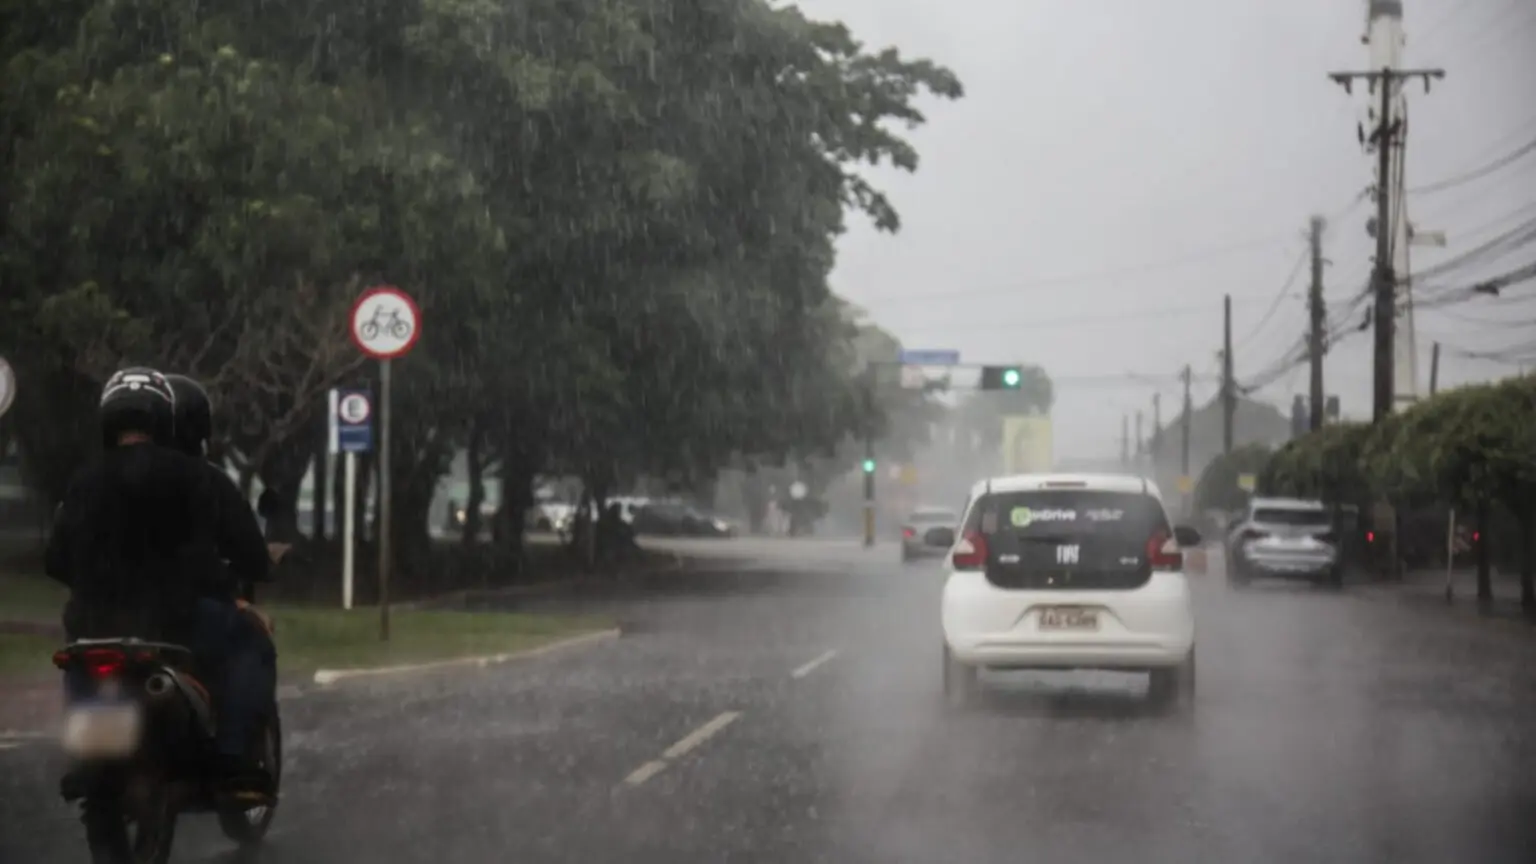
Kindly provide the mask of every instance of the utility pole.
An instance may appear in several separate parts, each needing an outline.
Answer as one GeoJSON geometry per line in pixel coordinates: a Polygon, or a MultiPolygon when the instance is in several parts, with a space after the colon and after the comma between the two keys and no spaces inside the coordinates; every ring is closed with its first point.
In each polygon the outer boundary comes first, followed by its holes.
{"type": "Polygon", "coordinates": [[[1236,391],[1233,368],[1232,323],[1232,311],[1231,296],[1227,294],[1224,298],[1224,334],[1223,338],[1221,395],[1223,415],[1223,452],[1228,455],[1234,447],[1234,418],[1236,407],[1236,391]]]}
{"type": "Polygon", "coordinates": [[[1136,455],[1136,466],[1139,471],[1145,464],[1146,446],[1145,439],[1143,433],[1143,413],[1139,408],[1135,413],[1136,455]]]}
{"type": "Polygon", "coordinates": [[[1311,262],[1312,279],[1309,294],[1310,327],[1309,342],[1310,376],[1309,401],[1309,430],[1315,432],[1324,426],[1325,397],[1324,390],[1323,365],[1326,313],[1323,296],[1323,270],[1322,237],[1326,222],[1321,216],[1314,216],[1311,221],[1310,230],[1311,262]]]}
{"type": "Polygon", "coordinates": [[[1394,150],[1401,147],[1405,137],[1403,123],[1393,117],[1393,97],[1402,81],[1413,78],[1422,79],[1427,93],[1433,80],[1444,78],[1443,69],[1394,69],[1389,66],[1378,71],[1329,73],[1329,77],[1351,93],[1355,80],[1367,81],[1372,92],[1380,97],[1377,124],[1368,139],[1377,149],[1376,217],[1375,224],[1376,254],[1373,272],[1374,378],[1373,421],[1379,421],[1394,410],[1394,376],[1393,361],[1397,279],[1393,259],[1393,180],[1394,150]]]}
{"type": "Polygon", "coordinates": [[[866,375],[864,399],[864,488],[863,525],[864,531],[863,544],[866,548],[875,546],[875,523],[876,501],[875,497],[874,424],[875,365],[871,364],[866,369],[866,375]]]}
{"type": "Polygon", "coordinates": [[[1438,341],[1433,343],[1430,369],[1428,394],[1432,397],[1437,394],[1438,376],[1441,352],[1441,346],[1438,341]]]}
{"type": "Polygon", "coordinates": [[[1129,420],[1127,415],[1122,414],[1121,449],[1121,462],[1123,467],[1129,466],[1130,462],[1129,441],[1129,420]]]}
{"type": "Polygon", "coordinates": [[[1191,386],[1192,376],[1191,366],[1186,365],[1182,373],[1183,393],[1183,408],[1181,420],[1181,476],[1188,477],[1190,473],[1190,441],[1192,406],[1191,386]]]}
{"type": "Polygon", "coordinates": [[[1160,393],[1153,393],[1152,398],[1152,428],[1149,443],[1150,464],[1156,466],[1158,454],[1161,448],[1161,433],[1162,429],[1161,416],[1160,393]]]}

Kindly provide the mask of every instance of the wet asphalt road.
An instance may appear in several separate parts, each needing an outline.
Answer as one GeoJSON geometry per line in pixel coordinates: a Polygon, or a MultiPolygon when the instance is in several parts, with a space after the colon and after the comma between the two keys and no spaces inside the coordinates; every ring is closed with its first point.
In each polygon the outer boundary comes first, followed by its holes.
{"type": "MultiPolygon", "coordinates": [[[[1231,595],[1216,574],[1200,578],[1199,698],[1189,717],[1161,716],[1144,708],[1142,679],[1094,673],[999,678],[981,710],[956,716],[941,704],[937,569],[894,565],[888,550],[751,546],[746,559],[653,580],[644,591],[596,603],[617,609],[628,632],[617,641],[502,667],[333,689],[284,703],[288,753],[284,802],[267,849],[250,859],[234,856],[206,817],[185,817],[175,860],[343,864],[530,862],[697,864],[737,861],[962,864],[998,862],[1528,862],[1536,859],[1536,638],[1530,629],[1371,599],[1363,588],[1341,594],[1277,586],[1231,595]]],[[[0,863],[43,864],[84,860],[78,826],[53,794],[55,769],[43,747],[0,751],[0,863]]]]}

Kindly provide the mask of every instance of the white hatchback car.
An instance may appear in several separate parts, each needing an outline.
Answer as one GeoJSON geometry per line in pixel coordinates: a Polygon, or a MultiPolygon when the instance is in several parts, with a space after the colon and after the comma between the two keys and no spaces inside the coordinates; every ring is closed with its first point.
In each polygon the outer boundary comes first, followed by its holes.
{"type": "Polygon", "coordinates": [[[1183,570],[1182,549],[1202,542],[1194,529],[1171,526],[1156,486],[1140,476],[1031,474],[999,478],[979,483],[972,489],[957,541],[946,562],[949,570],[942,594],[945,693],[953,705],[969,703],[979,691],[979,669],[1099,669],[1150,672],[1150,698],[1168,706],[1191,702],[1195,683],[1195,623],[1189,582],[1183,570]]]}

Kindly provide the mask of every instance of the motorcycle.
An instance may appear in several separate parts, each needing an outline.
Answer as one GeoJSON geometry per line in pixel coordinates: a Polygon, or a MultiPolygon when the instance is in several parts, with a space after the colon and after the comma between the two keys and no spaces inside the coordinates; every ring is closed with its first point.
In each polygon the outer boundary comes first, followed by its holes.
{"type": "MultiPolygon", "coordinates": [[[[133,864],[166,864],[171,854],[178,818],[184,813],[213,813],[226,837],[245,848],[261,844],[275,817],[282,766],[281,725],[275,699],[254,727],[247,754],[272,777],[271,794],[251,792],[228,796],[216,794],[202,766],[210,764],[217,721],[209,691],[195,677],[192,652],[182,646],[133,638],[79,639],[53,655],[54,665],[81,682],[64,715],[60,743],[73,765],[62,790],[67,801],[80,801],[94,862],[118,862],[113,851],[126,838],[133,864]]],[[[248,604],[255,598],[252,585],[243,586],[244,612],[253,616],[271,635],[271,621],[248,604]]]]}

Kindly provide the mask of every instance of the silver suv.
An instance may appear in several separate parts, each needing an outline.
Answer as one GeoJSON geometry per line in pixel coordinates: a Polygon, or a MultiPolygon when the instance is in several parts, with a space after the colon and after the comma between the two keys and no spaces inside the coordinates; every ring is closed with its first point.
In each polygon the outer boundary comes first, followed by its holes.
{"type": "Polygon", "coordinates": [[[1233,587],[1245,587],[1253,578],[1279,578],[1303,580],[1339,587],[1343,580],[1343,565],[1340,546],[1330,510],[1321,501],[1279,498],[1253,498],[1246,512],[1229,531],[1226,547],[1227,579],[1233,587]]]}

